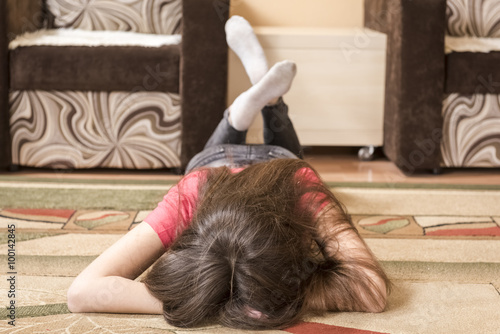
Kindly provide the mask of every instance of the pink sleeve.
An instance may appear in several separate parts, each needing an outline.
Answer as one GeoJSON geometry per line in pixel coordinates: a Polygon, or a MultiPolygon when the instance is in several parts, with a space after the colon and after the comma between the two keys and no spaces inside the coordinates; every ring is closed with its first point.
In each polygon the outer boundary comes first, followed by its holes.
{"type": "Polygon", "coordinates": [[[198,187],[200,179],[204,176],[201,172],[197,171],[187,175],[176,185],[171,188],[158,205],[146,218],[144,221],[150,225],[159,236],[165,248],[166,248],[173,242],[175,237],[188,227],[193,217],[198,199],[198,187]]]}
{"type": "MultiPolygon", "coordinates": [[[[298,170],[296,176],[298,178],[298,182],[305,182],[307,186],[312,186],[315,184],[321,184],[322,182],[316,175],[312,169],[304,167],[298,170]]],[[[318,202],[324,201],[315,213],[316,215],[320,213],[327,204],[328,206],[328,202],[323,200],[326,198],[326,195],[322,193],[317,193],[309,192],[302,195],[301,201],[300,208],[304,210],[307,206],[307,202],[313,199],[318,202]]]]}

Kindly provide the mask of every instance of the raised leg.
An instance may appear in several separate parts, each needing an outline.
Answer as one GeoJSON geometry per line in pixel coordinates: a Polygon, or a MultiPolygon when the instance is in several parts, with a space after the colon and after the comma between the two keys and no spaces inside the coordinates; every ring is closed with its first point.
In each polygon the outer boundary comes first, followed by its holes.
{"type": "Polygon", "coordinates": [[[268,65],[266,57],[262,48],[249,22],[240,16],[232,16],[227,22],[225,28],[226,34],[226,38],[228,45],[236,54],[240,59],[253,85],[260,81],[268,71],[268,65]]]}
{"type": "Polygon", "coordinates": [[[264,126],[264,143],[270,145],[276,145],[285,148],[293,153],[300,158],[303,158],[303,151],[297,135],[292,123],[288,115],[288,106],[284,103],[281,97],[276,104],[267,106],[262,109],[262,113],[264,126]]]}
{"type": "Polygon", "coordinates": [[[266,105],[276,103],[277,100],[289,90],[296,73],[296,64],[290,61],[282,61],[273,66],[260,81],[245,92],[238,96],[229,108],[229,114],[230,122],[234,128],[240,131],[247,131],[256,116],[266,105]]]}
{"type": "Polygon", "coordinates": [[[236,129],[230,124],[229,119],[229,110],[226,110],[222,119],[214,131],[204,147],[205,149],[213,146],[225,144],[236,144],[241,145],[246,143],[246,136],[247,130],[241,131],[236,129]]]}
{"type": "MultiPolygon", "coordinates": [[[[232,105],[226,111],[223,118],[207,143],[205,148],[216,145],[223,144],[245,144],[247,131],[259,111],[263,110],[270,101],[276,101],[289,90],[296,72],[296,67],[294,63],[289,61],[284,61],[277,64],[256,84],[236,98],[232,105]]],[[[273,121],[278,123],[275,127],[280,129],[284,122],[278,122],[283,117],[273,121]]],[[[278,115],[283,114],[283,112],[276,114],[278,115]]]]}

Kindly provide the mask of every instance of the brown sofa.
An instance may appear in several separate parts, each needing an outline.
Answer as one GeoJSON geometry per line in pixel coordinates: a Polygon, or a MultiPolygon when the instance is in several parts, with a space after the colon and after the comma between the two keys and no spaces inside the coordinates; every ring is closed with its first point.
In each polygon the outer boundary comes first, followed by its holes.
{"type": "Polygon", "coordinates": [[[227,76],[227,45],[225,39],[224,26],[229,10],[229,0],[158,0],[116,1],[111,2],[96,0],[87,4],[83,1],[37,0],[0,0],[0,168],[13,165],[56,168],[120,168],[135,169],[184,168],[191,157],[200,151],[219,121],[226,106],[227,76]],[[47,43],[46,36],[53,38],[47,43]]]}
{"type": "Polygon", "coordinates": [[[387,34],[387,55],[384,130],[384,150],[388,158],[406,173],[424,170],[438,171],[443,167],[500,167],[500,107],[498,101],[500,90],[500,48],[475,47],[475,44],[497,43],[500,36],[500,6],[491,7],[492,1],[476,0],[365,0],[365,27],[387,34]],[[492,10],[497,10],[499,15],[492,15],[492,10]],[[497,17],[497,22],[491,22],[491,17],[497,17]]]}

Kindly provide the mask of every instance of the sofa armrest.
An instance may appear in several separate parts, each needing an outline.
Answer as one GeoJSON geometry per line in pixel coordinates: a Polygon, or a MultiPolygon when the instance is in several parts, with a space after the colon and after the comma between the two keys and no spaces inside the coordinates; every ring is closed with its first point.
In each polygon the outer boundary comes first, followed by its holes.
{"type": "Polygon", "coordinates": [[[9,126],[9,104],[8,100],[9,96],[8,55],[8,32],[6,14],[6,2],[0,0],[0,169],[3,169],[9,166],[11,162],[11,150],[9,126]]]}
{"type": "Polygon", "coordinates": [[[228,55],[228,48],[226,43],[224,26],[228,18],[230,0],[183,0],[183,11],[182,32],[183,38],[181,52],[181,84],[180,88],[182,104],[182,137],[181,164],[183,169],[192,157],[203,149],[204,145],[219,122],[226,107],[228,55]]]}
{"type": "Polygon", "coordinates": [[[446,14],[446,0],[365,0],[365,25],[370,28],[387,33],[387,54],[384,129],[384,150],[389,159],[404,171],[410,173],[417,170],[438,168],[440,163],[440,143],[443,119],[441,113],[444,90],[445,67],[444,41],[446,14]]]}
{"type": "Polygon", "coordinates": [[[27,32],[32,32],[42,28],[45,20],[44,11],[44,2],[41,0],[0,0],[6,3],[6,10],[1,12],[6,14],[5,20],[7,21],[7,35],[10,41],[16,37],[14,36],[27,32]]]}
{"type": "Polygon", "coordinates": [[[9,123],[9,78],[8,55],[8,47],[9,41],[13,39],[18,35],[23,33],[40,29],[43,25],[44,17],[43,0],[0,0],[0,168],[3,169],[10,166],[11,162],[11,147],[9,123]]]}

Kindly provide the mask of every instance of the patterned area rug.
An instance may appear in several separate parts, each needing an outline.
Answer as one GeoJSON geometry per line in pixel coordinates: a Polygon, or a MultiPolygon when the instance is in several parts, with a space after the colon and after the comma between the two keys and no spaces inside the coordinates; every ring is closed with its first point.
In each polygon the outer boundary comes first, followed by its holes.
{"type": "MultiPolygon", "coordinates": [[[[500,187],[373,184],[345,184],[331,184],[332,189],[346,206],[356,226],[395,283],[386,312],[379,314],[347,313],[331,313],[321,317],[309,317],[296,326],[280,331],[266,331],[262,333],[463,333],[477,332],[498,334],[500,326],[500,205],[500,187]]],[[[12,177],[0,177],[0,254],[2,269],[0,292],[3,308],[0,313],[0,332],[33,333],[42,332],[89,333],[252,333],[215,326],[187,330],[172,327],[165,323],[161,316],[100,314],[71,314],[66,305],[66,292],[74,277],[99,254],[145,218],[173,183],[166,181],[158,182],[102,180],[98,181],[64,180],[25,180],[12,177]]]]}

